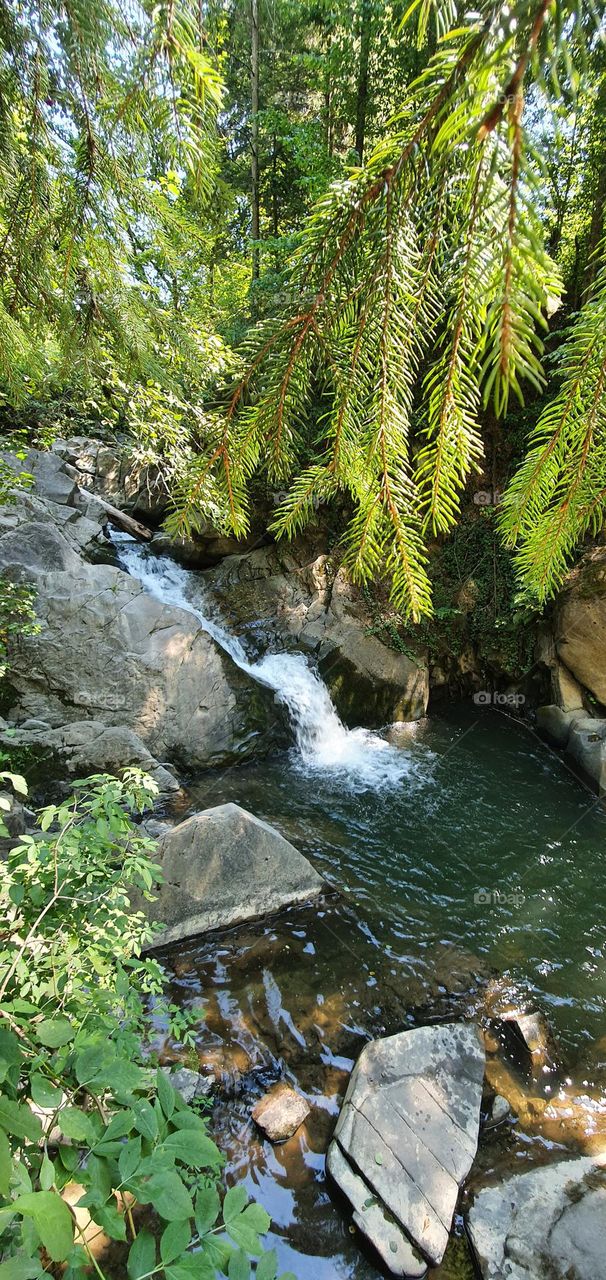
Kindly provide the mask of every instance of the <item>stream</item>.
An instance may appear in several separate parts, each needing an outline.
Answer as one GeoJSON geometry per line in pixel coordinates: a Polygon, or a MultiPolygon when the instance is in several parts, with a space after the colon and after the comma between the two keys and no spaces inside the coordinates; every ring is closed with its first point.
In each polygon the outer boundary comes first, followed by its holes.
{"type": "MultiPolygon", "coordinates": [[[[163,955],[176,1003],[201,1012],[197,1043],[202,1069],[223,1083],[212,1124],[228,1159],[228,1176],[243,1181],[270,1213],[280,1264],[304,1280],[370,1280],[378,1273],[327,1191],[324,1154],[353,1062],[367,1038],[442,1018],[478,1016],[501,1006],[542,1011],[554,1033],[554,1062],[539,1079],[523,1080],[515,1064],[495,1059],[491,1081],[497,1092],[512,1071],[518,1104],[509,1120],[484,1138],[471,1182],[568,1151],[589,1150],[593,1136],[606,1133],[606,921],[598,904],[606,902],[605,813],[601,804],[526,725],[504,714],[467,703],[383,734],[343,727],[322,681],[303,654],[272,653],[250,660],[240,640],[227,632],[205,590],[203,577],[122,538],[119,561],[156,597],[187,609],[246,672],[271,687],[287,707],[293,728],[293,748],[284,755],[203,775],[193,782],[178,817],[231,799],[274,825],[306,855],[338,892],[319,910],[298,910],[189,943],[163,955]],[[288,1143],[274,1148],[261,1140],[250,1119],[250,1106],[281,1073],[313,1104],[308,1122],[288,1143]]],[[[471,1276],[463,1238],[455,1239],[435,1277],[471,1276]]],[[[159,1042],[167,1057],[174,1051],[158,1027],[159,1042]]]]}

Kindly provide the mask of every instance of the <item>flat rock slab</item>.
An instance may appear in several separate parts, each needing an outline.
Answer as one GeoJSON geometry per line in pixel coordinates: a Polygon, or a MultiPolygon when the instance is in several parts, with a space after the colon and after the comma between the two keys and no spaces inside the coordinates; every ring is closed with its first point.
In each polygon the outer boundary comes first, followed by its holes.
{"type": "Polygon", "coordinates": [[[293,1135],[310,1113],[310,1106],[304,1098],[286,1084],[279,1084],[260,1099],[252,1110],[252,1118],[272,1142],[283,1142],[293,1135]]]}
{"type": "Polygon", "coordinates": [[[427,1266],[393,1217],[386,1210],[376,1195],[371,1192],[367,1183],[352,1167],[337,1143],[332,1142],[328,1152],[326,1166],[329,1173],[352,1205],[354,1222],[366,1237],[371,1240],[380,1257],[393,1275],[400,1277],[424,1277],[427,1272],[427,1266]]]}
{"type": "Polygon", "coordinates": [[[159,842],[156,858],[162,868],[164,882],[154,903],[144,905],[149,918],[163,923],[167,928],[153,940],[156,947],[239,922],[259,917],[317,897],[325,887],[321,877],[303,855],[271,826],[235,804],[228,803],[201,811],[170,830],[159,842]]]}
{"type": "Polygon", "coordinates": [[[478,1193],[468,1216],[468,1232],[483,1280],[606,1280],[606,1157],[596,1159],[585,1157],[560,1162],[513,1176],[498,1186],[485,1188],[478,1193]]]}
{"type": "MultiPolygon", "coordinates": [[[[475,1025],[461,1023],[410,1030],[366,1045],[353,1072],[333,1139],[350,1167],[361,1177],[369,1190],[427,1260],[437,1266],[445,1252],[460,1185],[471,1167],[477,1147],[485,1055],[481,1035],[475,1025]]],[[[373,1224],[363,1216],[362,1227],[395,1275],[420,1273],[397,1270],[382,1248],[382,1230],[373,1235],[373,1224]]],[[[329,1152],[335,1179],[358,1213],[359,1209],[350,1194],[338,1158],[329,1152]]]]}

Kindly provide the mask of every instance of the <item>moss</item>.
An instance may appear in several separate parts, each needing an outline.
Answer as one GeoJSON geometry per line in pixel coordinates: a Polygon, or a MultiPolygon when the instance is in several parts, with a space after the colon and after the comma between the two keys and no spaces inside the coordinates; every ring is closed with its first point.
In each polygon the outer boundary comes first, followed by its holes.
{"type": "Polygon", "coordinates": [[[436,1280],[476,1280],[477,1274],[471,1255],[469,1244],[465,1235],[452,1235],[441,1264],[432,1274],[436,1280]]]}

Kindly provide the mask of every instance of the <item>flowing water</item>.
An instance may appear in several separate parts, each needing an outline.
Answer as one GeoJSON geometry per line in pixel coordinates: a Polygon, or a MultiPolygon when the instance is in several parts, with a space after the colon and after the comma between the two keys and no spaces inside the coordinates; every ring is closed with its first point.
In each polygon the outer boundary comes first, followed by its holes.
{"type": "MultiPolygon", "coordinates": [[[[533,1078],[503,1052],[489,1057],[490,1084],[515,1098],[515,1115],[482,1143],[478,1169],[486,1175],[570,1150],[606,1149],[606,821],[602,804],[527,727],[497,712],[463,705],[387,735],[343,728],[322,682],[301,654],[270,654],[251,662],[239,640],[225,632],[196,575],[123,542],[121,561],[156,596],[188,608],[243,669],[272,687],[287,706],[293,724],[294,748],[283,756],[202,776],[191,785],[183,814],[232,799],[273,824],[305,853],[340,893],[318,910],[299,910],[181,947],[165,957],[177,1003],[201,1013],[197,1044],[203,1070],[222,1080],[225,1100],[214,1107],[213,1123],[228,1160],[228,1175],[243,1180],[271,1214],[281,1267],[290,1267],[301,1280],[371,1280],[378,1272],[329,1194],[324,1177],[324,1153],[352,1064],[367,1038],[443,1017],[479,1016],[503,1005],[543,1011],[555,1035],[554,1062],[533,1078]],[[251,1102],[280,1074],[304,1092],[313,1109],[305,1126],[281,1148],[260,1141],[250,1120],[251,1102]]],[[[436,1276],[472,1275],[452,1252],[436,1276]]]]}

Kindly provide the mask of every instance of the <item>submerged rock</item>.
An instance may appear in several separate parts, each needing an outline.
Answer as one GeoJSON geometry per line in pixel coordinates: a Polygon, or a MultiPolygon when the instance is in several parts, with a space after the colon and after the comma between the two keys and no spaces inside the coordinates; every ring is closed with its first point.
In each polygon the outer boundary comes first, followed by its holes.
{"type": "Polygon", "coordinates": [[[209,1096],[212,1091],[214,1082],[213,1077],[204,1075],[186,1067],[180,1067],[176,1069],[171,1069],[167,1067],[162,1067],[163,1071],[173,1088],[178,1092],[185,1103],[189,1105],[195,1100],[209,1096]]]}
{"type": "Polygon", "coordinates": [[[155,903],[144,905],[149,918],[167,926],[154,945],[158,946],[238,922],[275,912],[288,905],[318,897],[325,883],[308,861],[272,827],[232,802],[200,812],[175,827],[160,841],[156,857],[162,868],[164,882],[155,903]]]}
{"type": "Polygon", "coordinates": [[[606,1275],[606,1170],[603,1163],[586,1157],[553,1164],[511,1177],[499,1186],[483,1188],[476,1197],[468,1216],[468,1232],[483,1280],[598,1280],[606,1275]]]}
{"type": "Polygon", "coordinates": [[[291,1138],[310,1113],[310,1107],[304,1098],[289,1086],[281,1082],[258,1101],[252,1110],[252,1118],[272,1142],[281,1142],[291,1138]]]}
{"type": "MultiPolygon", "coordinates": [[[[443,1026],[418,1028],[367,1045],[357,1060],[332,1142],[365,1183],[369,1200],[377,1198],[383,1210],[392,1216],[408,1238],[433,1266],[440,1262],[446,1248],[460,1185],[469,1171],[477,1148],[484,1065],[484,1051],[480,1032],[474,1024],[455,1023],[443,1026]]],[[[395,1275],[407,1274],[393,1268],[385,1255],[383,1225],[375,1240],[376,1215],[371,1219],[362,1214],[359,1223],[395,1275]]],[[[338,1154],[331,1153],[330,1164],[337,1183],[348,1197],[349,1175],[345,1176],[338,1154]]],[[[357,1190],[353,1207],[360,1214],[357,1190]]]]}

